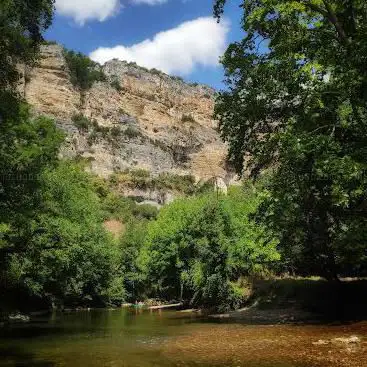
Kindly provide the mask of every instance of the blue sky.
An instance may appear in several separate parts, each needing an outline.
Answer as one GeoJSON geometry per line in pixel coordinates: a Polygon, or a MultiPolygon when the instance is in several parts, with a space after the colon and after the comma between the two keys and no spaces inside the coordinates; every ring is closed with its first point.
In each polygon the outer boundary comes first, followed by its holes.
{"type": "Polygon", "coordinates": [[[68,48],[83,52],[101,63],[113,57],[135,61],[139,64],[149,67],[155,67],[171,74],[183,76],[185,80],[205,83],[216,88],[222,88],[223,72],[222,66],[218,64],[218,58],[230,42],[241,39],[243,35],[240,26],[241,11],[238,7],[239,0],[229,0],[225,14],[225,19],[219,26],[212,18],[212,10],[213,0],[56,0],[56,13],[52,27],[47,32],[45,38],[49,40],[54,40],[64,45],[68,48]]]}

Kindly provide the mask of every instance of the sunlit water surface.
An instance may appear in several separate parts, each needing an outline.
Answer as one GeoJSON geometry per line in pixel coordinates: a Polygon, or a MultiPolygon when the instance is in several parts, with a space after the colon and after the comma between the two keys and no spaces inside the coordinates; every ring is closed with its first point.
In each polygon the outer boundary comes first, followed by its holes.
{"type": "Polygon", "coordinates": [[[120,309],[116,310],[99,310],[64,313],[56,313],[48,317],[38,318],[27,324],[13,326],[0,330],[0,366],[57,367],[61,366],[110,367],[194,366],[297,367],[332,367],[336,366],[355,367],[367,367],[367,325],[363,323],[339,326],[302,325],[249,325],[233,322],[210,322],[190,314],[168,311],[168,312],[131,309],[120,309]],[[362,341],[356,344],[339,344],[331,341],[334,337],[358,335],[362,341]],[[322,339],[326,344],[318,342],[322,339]]]}

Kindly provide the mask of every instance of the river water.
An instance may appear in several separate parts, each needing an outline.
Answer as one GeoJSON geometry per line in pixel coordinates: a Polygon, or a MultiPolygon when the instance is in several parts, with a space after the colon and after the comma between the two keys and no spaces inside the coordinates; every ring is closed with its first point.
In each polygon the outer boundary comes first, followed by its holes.
{"type": "Polygon", "coordinates": [[[236,322],[213,322],[190,314],[171,311],[155,311],[131,309],[119,309],[117,310],[97,310],[66,313],[56,313],[50,316],[36,319],[27,324],[16,325],[0,330],[0,366],[60,367],[64,366],[77,367],[164,367],[168,366],[259,367],[367,367],[367,323],[360,323],[345,325],[252,325],[236,322]],[[347,338],[353,335],[360,339],[356,344],[340,341],[334,338],[347,338]]]}

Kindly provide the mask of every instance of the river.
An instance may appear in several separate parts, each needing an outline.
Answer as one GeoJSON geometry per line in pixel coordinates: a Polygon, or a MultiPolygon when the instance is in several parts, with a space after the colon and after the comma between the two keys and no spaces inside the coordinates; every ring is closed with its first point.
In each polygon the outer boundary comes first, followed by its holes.
{"type": "Polygon", "coordinates": [[[168,366],[257,367],[367,367],[367,322],[344,325],[254,325],[235,322],[212,321],[190,314],[171,311],[155,311],[132,309],[119,309],[117,310],[96,310],[65,313],[55,313],[50,316],[37,318],[26,324],[13,325],[0,331],[0,366],[60,367],[64,366],[77,367],[164,367],[168,366]],[[334,338],[347,337],[358,336],[359,341],[355,343],[339,341],[334,338]]]}

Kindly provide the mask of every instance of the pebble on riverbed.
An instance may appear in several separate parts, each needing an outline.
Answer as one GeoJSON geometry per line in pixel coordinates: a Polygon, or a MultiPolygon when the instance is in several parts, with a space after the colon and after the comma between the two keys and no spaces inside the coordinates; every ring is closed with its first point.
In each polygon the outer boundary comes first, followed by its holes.
{"type": "Polygon", "coordinates": [[[312,343],[314,345],[327,345],[331,343],[353,344],[356,344],[362,341],[361,340],[358,336],[351,336],[349,337],[344,337],[334,338],[330,340],[323,340],[321,339],[317,341],[312,343]]]}

